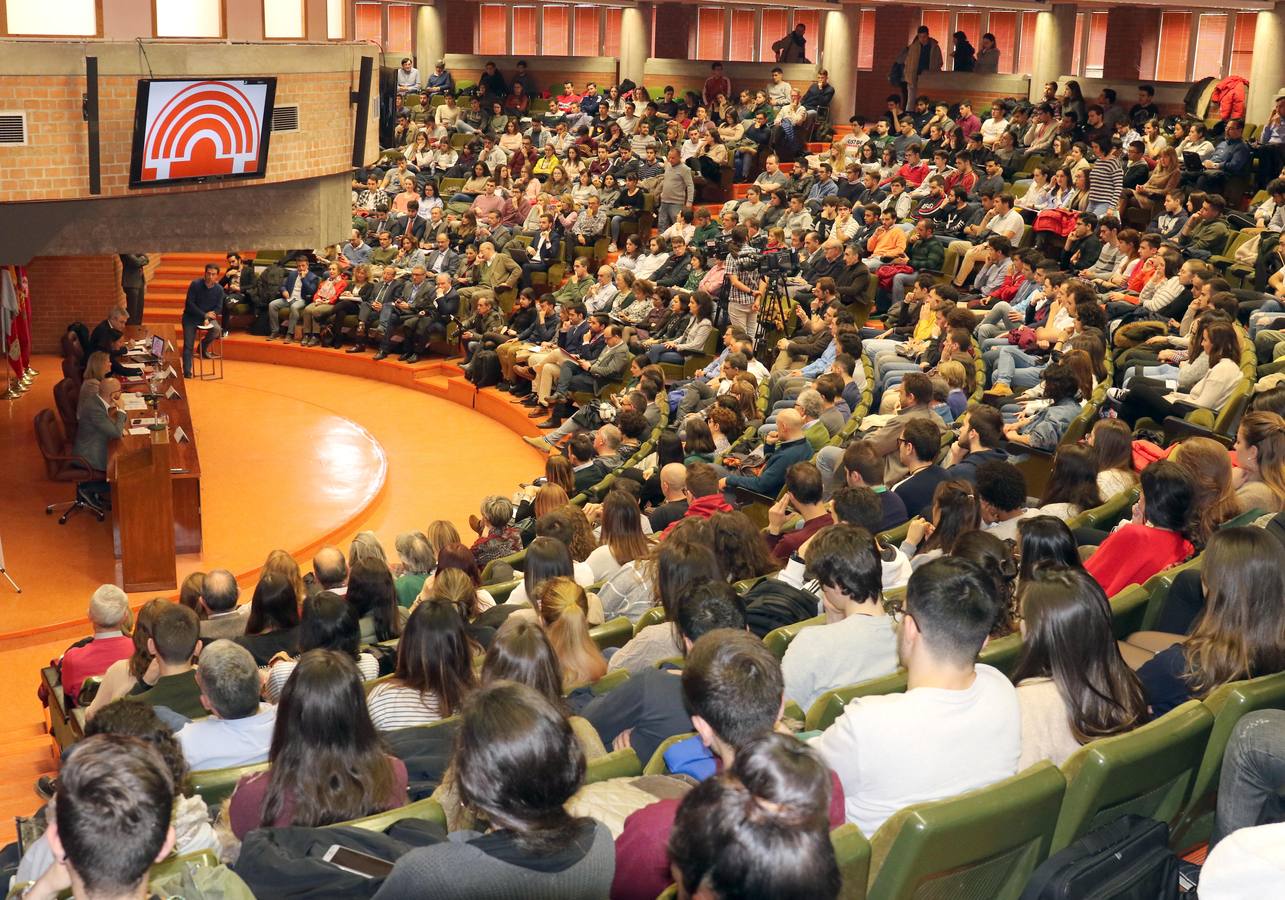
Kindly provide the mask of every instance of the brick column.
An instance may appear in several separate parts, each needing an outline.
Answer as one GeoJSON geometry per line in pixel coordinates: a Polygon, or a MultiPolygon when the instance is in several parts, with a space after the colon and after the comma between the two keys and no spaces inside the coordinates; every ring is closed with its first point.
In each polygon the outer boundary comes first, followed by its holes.
{"type": "Polygon", "coordinates": [[[1155,7],[1131,6],[1112,7],[1109,12],[1106,39],[1103,78],[1137,81],[1153,77],[1155,45],[1159,29],[1161,10],[1155,7]],[[1150,55],[1144,53],[1144,47],[1150,48],[1150,55]]]}

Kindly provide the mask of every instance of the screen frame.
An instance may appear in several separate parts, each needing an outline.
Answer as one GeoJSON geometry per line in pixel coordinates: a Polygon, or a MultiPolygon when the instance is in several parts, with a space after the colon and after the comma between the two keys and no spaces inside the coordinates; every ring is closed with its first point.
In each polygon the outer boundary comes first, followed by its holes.
{"type": "Polygon", "coordinates": [[[272,116],[275,108],[276,76],[245,77],[241,76],[187,76],[183,77],[138,78],[134,115],[128,188],[139,189],[187,184],[202,184],[226,181],[259,180],[266,178],[269,148],[272,132],[272,116]],[[183,177],[160,180],[142,180],[143,158],[147,127],[147,104],[150,94],[150,86],[155,83],[194,82],[201,81],[234,82],[266,86],[263,122],[258,155],[254,171],[242,173],[183,177]]]}

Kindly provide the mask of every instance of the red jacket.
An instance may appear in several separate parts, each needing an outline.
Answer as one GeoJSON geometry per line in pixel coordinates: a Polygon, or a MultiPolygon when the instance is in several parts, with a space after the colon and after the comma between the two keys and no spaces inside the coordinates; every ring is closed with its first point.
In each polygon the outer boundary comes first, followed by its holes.
{"type": "Polygon", "coordinates": [[[1142,584],[1155,574],[1188,558],[1194,550],[1192,544],[1176,532],[1131,522],[1111,533],[1098,549],[1085,563],[1085,568],[1100,584],[1108,596],[1112,596],[1132,584],[1142,584]]]}
{"type": "Polygon", "coordinates": [[[65,695],[73,699],[77,697],[85,678],[104,675],[112,663],[130,657],[133,652],[133,640],[130,636],[118,635],[109,637],[97,637],[84,644],[72,647],[64,653],[61,664],[61,679],[65,695]]]}
{"type": "MultiPolygon", "coordinates": [[[[723,494],[719,493],[698,498],[690,503],[683,518],[694,517],[706,519],[719,512],[729,512],[734,509],[725,499],[723,494]]],[[[680,519],[667,527],[661,536],[667,535],[682,519],[680,519]]]]}
{"type": "Polygon", "coordinates": [[[1015,273],[1010,270],[1000,286],[993,290],[989,296],[996,301],[1011,301],[1026,280],[1025,275],[1020,273],[1015,273]]]}
{"type": "Polygon", "coordinates": [[[1220,81],[1215,87],[1211,96],[1211,105],[1217,105],[1219,110],[1218,118],[1224,121],[1234,118],[1243,119],[1245,115],[1248,80],[1235,74],[1220,81]]]}

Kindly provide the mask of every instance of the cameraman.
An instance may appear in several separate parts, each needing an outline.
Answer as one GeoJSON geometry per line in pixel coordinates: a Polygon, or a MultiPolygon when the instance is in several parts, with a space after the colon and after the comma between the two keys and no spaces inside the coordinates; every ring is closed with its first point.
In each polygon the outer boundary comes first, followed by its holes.
{"type": "Polygon", "coordinates": [[[747,229],[741,224],[731,230],[728,241],[728,253],[724,264],[727,277],[728,324],[738,327],[753,338],[756,333],[760,294],[758,273],[759,253],[747,245],[748,237],[747,229]]]}

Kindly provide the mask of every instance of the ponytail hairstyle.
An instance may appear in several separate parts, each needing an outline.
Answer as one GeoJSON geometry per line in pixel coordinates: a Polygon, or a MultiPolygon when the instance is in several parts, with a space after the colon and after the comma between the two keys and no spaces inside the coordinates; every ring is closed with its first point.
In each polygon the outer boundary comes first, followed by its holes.
{"type": "Polygon", "coordinates": [[[957,542],[965,533],[979,529],[981,525],[980,503],[975,486],[964,479],[941,482],[934,491],[932,509],[933,532],[919,549],[920,553],[938,548],[945,554],[952,554],[957,542]]]}
{"type": "Polygon", "coordinates": [[[840,894],[841,878],[829,834],[828,810],[831,785],[828,770],[811,748],[789,736],[772,733],[749,743],[739,750],[731,769],[704,781],[683,797],[669,839],[668,851],[684,896],[771,897],[775,900],[832,900],[840,894]]]}
{"type": "Polygon", "coordinates": [[[1269,488],[1276,499],[1278,507],[1285,508],[1285,418],[1273,412],[1250,412],[1243,417],[1240,424],[1237,450],[1239,459],[1243,460],[1251,448],[1257,451],[1256,465],[1259,479],[1269,488]]]}
{"type": "Polygon", "coordinates": [[[1126,423],[1118,419],[1100,419],[1094,425],[1091,434],[1093,447],[1096,452],[1099,473],[1117,470],[1127,472],[1136,483],[1137,477],[1132,465],[1132,432],[1126,423]]]}
{"type": "Polygon", "coordinates": [[[589,633],[587,597],[583,588],[570,577],[555,577],[543,581],[539,587],[536,608],[561,667],[564,688],[569,689],[580,685],[593,683],[606,674],[608,664],[589,633]]]}
{"type": "Polygon", "coordinates": [[[975,562],[995,584],[996,618],[989,635],[993,639],[1016,631],[1014,600],[1017,572],[1017,566],[1013,558],[1012,544],[987,531],[975,530],[963,534],[956,542],[951,555],[975,562]]]}

